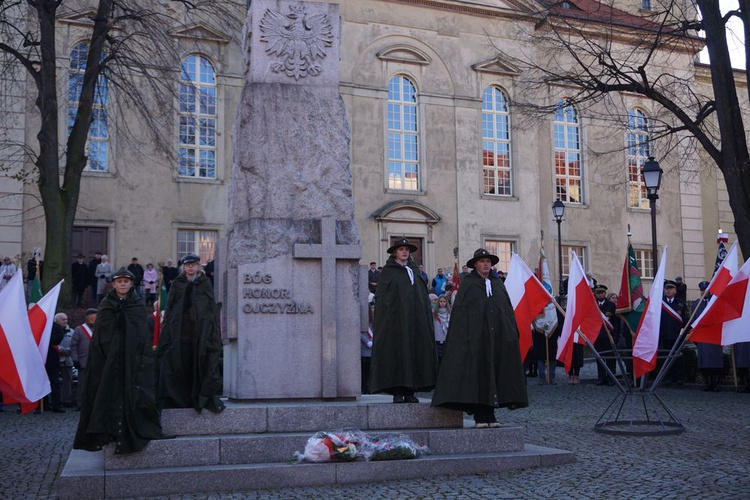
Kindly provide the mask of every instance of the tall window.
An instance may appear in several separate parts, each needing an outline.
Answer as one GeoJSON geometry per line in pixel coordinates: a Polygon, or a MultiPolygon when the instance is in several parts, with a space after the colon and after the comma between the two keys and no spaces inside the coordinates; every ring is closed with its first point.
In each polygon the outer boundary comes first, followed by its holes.
{"type": "Polygon", "coordinates": [[[553,134],[555,171],[555,193],[564,203],[583,203],[583,194],[581,152],[580,127],[577,112],[572,105],[560,100],[554,114],[553,134]]]}
{"type": "Polygon", "coordinates": [[[510,266],[511,254],[514,250],[515,242],[511,241],[493,240],[485,240],[485,248],[491,253],[498,256],[500,260],[497,265],[496,268],[507,273],[510,266]]]}
{"type": "Polygon", "coordinates": [[[496,87],[492,86],[485,89],[483,96],[482,119],[483,167],[483,190],[484,194],[512,196],[511,159],[510,136],[510,119],[507,99],[503,91],[496,87]]]}
{"type": "Polygon", "coordinates": [[[575,251],[578,258],[585,272],[586,268],[586,247],[580,246],[576,246],[562,245],[562,249],[563,253],[562,258],[562,265],[563,275],[569,276],[570,268],[570,250],[575,251]]]}
{"type": "Polygon", "coordinates": [[[191,253],[199,255],[201,264],[204,264],[214,259],[215,246],[218,236],[217,231],[207,230],[200,230],[185,229],[177,231],[177,255],[180,260],[188,254],[191,253]]]}
{"type": "Polygon", "coordinates": [[[417,101],[416,87],[409,79],[403,76],[396,76],[389,81],[388,90],[387,133],[388,163],[388,185],[389,189],[410,190],[420,190],[419,171],[417,101]]]}
{"type": "Polygon", "coordinates": [[[204,57],[192,54],[183,60],[179,89],[179,137],[178,170],[180,176],[186,177],[216,179],[216,128],[217,120],[216,97],[216,78],[214,66],[204,57]]]}
{"type": "Polygon", "coordinates": [[[627,149],[628,189],[628,206],[632,208],[648,208],[649,206],[645,185],[642,178],[641,170],[650,155],[650,141],[648,120],[644,113],[637,109],[633,109],[628,112],[627,149]]]}
{"type": "Polygon", "coordinates": [[[642,278],[648,278],[653,279],[655,275],[654,267],[653,254],[652,250],[648,249],[634,249],[636,259],[638,267],[640,271],[642,278]]]}
{"type": "MultiPolygon", "coordinates": [[[[107,81],[103,76],[99,76],[95,88],[91,122],[86,147],[87,163],[86,170],[100,172],[108,170],[108,117],[107,113],[108,95],[107,81]]],[[[68,94],[68,117],[67,122],[69,135],[74,124],[79,104],[79,100],[83,86],[84,75],[86,68],[88,53],[88,47],[84,42],[74,46],[70,55],[68,94]]]]}

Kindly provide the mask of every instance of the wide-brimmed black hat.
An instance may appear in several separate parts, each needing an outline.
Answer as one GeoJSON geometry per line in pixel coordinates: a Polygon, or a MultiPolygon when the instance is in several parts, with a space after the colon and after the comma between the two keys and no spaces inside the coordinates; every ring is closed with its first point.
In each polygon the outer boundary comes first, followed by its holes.
{"type": "Polygon", "coordinates": [[[408,239],[404,238],[399,238],[401,239],[396,240],[392,246],[387,249],[387,253],[391,254],[398,248],[403,246],[408,248],[411,252],[415,252],[419,249],[414,244],[410,243],[408,239]]]}
{"type": "Polygon", "coordinates": [[[466,266],[473,269],[476,261],[483,258],[489,258],[493,266],[499,262],[499,257],[490,253],[485,249],[480,248],[475,251],[473,258],[466,262],[466,266]]]}
{"type": "Polygon", "coordinates": [[[115,281],[117,278],[121,278],[124,277],[130,279],[131,281],[135,281],[135,277],[133,273],[128,270],[124,267],[121,267],[120,269],[111,275],[111,281],[115,281]]]}
{"type": "Polygon", "coordinates": [[[194,254],[187,254],[181,261],[182,264],[200,262],[200,258],[198,255],[194,254]]]}

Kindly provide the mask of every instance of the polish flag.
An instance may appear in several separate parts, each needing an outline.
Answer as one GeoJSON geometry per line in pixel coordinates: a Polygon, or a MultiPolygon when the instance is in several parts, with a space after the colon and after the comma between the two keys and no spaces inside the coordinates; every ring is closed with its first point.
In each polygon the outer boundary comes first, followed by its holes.
{"type": "Polygon", "coordinates": [[[722,345],[730,345],[740,342],[750,341],[750,294],[748,290],[750,283],[750,260],[747,260],[713,303],[709,303],[704,314],[695,322],[699,324],[694,327],[691,336],[691,341],[722,345]]]}
{"type": "Polygon", "coordinates": [[[602,325],[602,315],[580,262],[575,252],[571,250],[569,257],[570,265],[566,315],[558,345],[557,359],[565,364],[566,373],[570,371],[572,363],[573,343],[581,341],[576,334],[578,330],[586,336],[589,341],[593,344],[598,336],[602,325]]]}
{"type": "Polygon", "coordinates": [[[44,363],[46,360],[51,335],[51,331],[61,286],[64,280],[61,280],[57,285],[40,299],[38,303],[34,304],[28,312],[29,321],[34,339],[37,345],[39,354],[44,363]]]}
{"type": "Polygon", "coordinates": [[[22,273],[20,269],[0,292],[0,387],[6,402],[14,401],[24,403],[38,401],[51,392],[50,383],[44,365],[44,361],[40,359],[36,344],[31,331],[27,315],[22,273]]]}
{"type": "Polygon", "coordinates": [[[714,274],[709,284],[708,289],[709,292],[715,295],[720,295],[727,285],[737,273],[738,267],[738,259],[737,242],[735,241],[726,256],[722,261],[720,266],[714,274]]]}
{"type": "Polygon", "coordinates": [[[522,360],[523,362],[532,345],[532,324],[535,318],[543,311],[545,307],[553,298],[521,258],[517,254],[512,253],[510,265],[505,283],[514,311],[519,334],[519,342],[522,360]]]}
{"type": "Polygon", "coordinates": [[[633,357],[634,376],[638,378],[652,371],[656,366],[660,325],[662,310],[662,302],[664,283],[665,266],[667,255],[667,249],[665,245],[657,273],[654,279],[645,308],[638,327],[632,351],[633,357]]]}
{"type": "Polygon", "coordinates": [[[739,266],[738,261],[737,242],[735,242],[725,256],[716,270],[709,284],[707,290],[713,295],[704,309],[691,325],[693,329],[697,328],[703,317],[708,313],[727,286],[737,274],[739,266]]]}

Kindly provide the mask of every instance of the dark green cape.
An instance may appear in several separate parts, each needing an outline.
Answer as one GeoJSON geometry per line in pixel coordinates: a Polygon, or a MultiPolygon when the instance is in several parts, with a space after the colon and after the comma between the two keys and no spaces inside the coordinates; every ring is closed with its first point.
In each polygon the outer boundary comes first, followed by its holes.
{"type": "Polygon", "coordinates": [[[160,408],[193,408],[199,412],[204,408],[217,414],[224,409],[224,404],[219,398],[223,391],[221,368],[222,347],[219,327],[216,315],[216,305],[210,280],[201,274],[191,284],[183,273],[174,280],[170,288],[162,331],[160,335],[157,353],[158,379],[157,386],[157,403],[160,408]],[[190,306],[186,308],[186,297],[189,293],[190,306]]]}
{"type": "Polygon", "coordinates": [[[382,270],[375,294],[375,309],[373,327],[373,344],[370,368],[370,389],[372,393],[383,392],[394,394],[401,392],[404,388],[408,391],[429,391],[434,387],[437,373],[437,361],[431,307],[425,283],[419,275],[418,269],[411,259],[408,264],[414,273],[414,285],[411,284],[407,271],[391,257],[382,270]]]}
{"type": "Polygon", "coordinates": [[[73,448],[95,451],[111,441],[116,442],[115,453],[125,453],[142,450],[151,439],[158,439],[162,437],[159,415],[155,402],[155,365],[144,304],[132,289],[121,301],[113,288],[107,293],[100,304],[89,350],[86,384],[83,390],[83,399],[79,423],[73,448]]]}
{"type": "Polygon", "coordinates": [[[526,383],[520,354],[519,337],[512,306],[504,285],[500,279],[490,274],[492,296],[487,297],[484,279],[474,271],[462,280],[452,311],[445,349],[431,406],[439,406],[466,411],[470,411],[478,405],[493,407],[506,407],[514,409],[528,406],[526,383]]]}

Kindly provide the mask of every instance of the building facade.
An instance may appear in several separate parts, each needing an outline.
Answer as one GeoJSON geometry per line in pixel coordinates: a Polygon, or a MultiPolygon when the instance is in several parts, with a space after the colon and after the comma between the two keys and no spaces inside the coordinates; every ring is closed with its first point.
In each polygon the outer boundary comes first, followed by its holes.
{"type": "MultiPolygon", "coordinates": [[[[693,291],[714,265],[716,227],[730,231],[731,217],[721,179],[705,180],[712,175],[697,155],[691,165],[678,149],[662,152],[650,136],[649,120],[663,114],[654,103],[634,95],[621,96],[620,121],[603,119],[611,109],[579,109],[567,103],[574,90],[555,85],[535,97],[551,107],[547,117],[531,117],[513,104],[526,98],[519,67],[499,53],[522,55],[538,50],[531,34],[540,27],[540,2],[520,0],[341,0],[341,91],[351,130],[350,153],[356,216],[365,262],[384,263],[392,240],[404,236],[418,244],[417,257],[431,277],[438,267],[453,269],[455,253],[459,268],[481,246],[501,256],[499,270],[506,270],[513,251],[534,267],[543,241],[555,285],[559,269],[568,274],[568,249],[574,249],[598,282],[617,290],[629,233],[645,278],[653,276],[650,212],[639,170],[650,155],[657,158],[665,172],[659,195],[657,225],[660,249],[669,244],[668,276],[683,275],[693,291]],[[558,197],[566,204],[565,219],[560,226],[563,263],[557,261],[557,226],[550,207],[558,197]]],[[[228,182],[232,159],[232,126],[244,83],[243,50],[239,33],[225,33],[220,25],[182,22],[171,33],[181,53],[180,81],[175,83],[174,106],[162,126],[173,137],[170,152],[139,131],[135,112],[115,106],[117,89],[103,88],[89,138],[89,163],[84,173],[74,235],[73,254],[107,252],[118,267],[135,257],[154,264],[195,251],[205,262],[212,260],[216,243],[226,230],[228,182]]],[[[44,245],[44,222],[33,185],[4,178],[0,187],[15,202],[1,206],[2,253],[27,258],[33,248],[44,245]]],[[[76,104],[74,98],[92,15],[86,8],[64,12],[58,23],[60,94],[71,96],[59,114],[64,121],[76,104]]],[[[30,96],[19,112],[19,89],[5,91],[2,112],[15,117],[2,131],[34,148],[37,122],[30,96]]],[[[696,52],[683,49],[665,61],[669,70],[695,79],[696,85],[711,89],[707,71],[696,63],[696,52]]],[[[649,16],[644,2],[631,0],[617,5],[631,16],[649,16]]]]}

